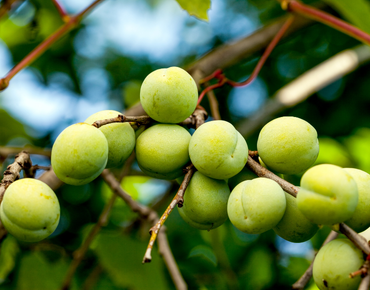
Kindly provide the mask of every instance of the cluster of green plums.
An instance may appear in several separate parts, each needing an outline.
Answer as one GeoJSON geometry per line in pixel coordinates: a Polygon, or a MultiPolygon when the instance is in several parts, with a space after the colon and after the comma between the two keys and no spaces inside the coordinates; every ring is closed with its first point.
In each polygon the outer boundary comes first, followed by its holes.
{"type": "MultiPolygon", "coordinates": [[[[231,192],[227,180],[239,173],[246,165],[249,153],[246,141],[230,122],[215,120],[209,121],[198,127],[191,136],[188,129],[178,125],[191,115],[197,107],[198,93],[196,83],[184,69],[173,67],[151,72],[143,82],[140,93],[140,101],[145,111],[155,122],[148,128],[137,134],[129,123],[113,123],[97,128],[92,125],[95,121],[117,117],[120,113],[116,111],[101,111],[89,117],[84,122],[69,126],[60,134],[53,145],[51,159],[52,168],[60,180],[70,185],[82,185],[90,182],[100,175],[105,168],[120,167],[135,148],[137,163],[144,173],[155,178],[174,180],[182,180],[186,166],[192,163],[196,170],[185,192],[183,205],[179,210],[181,217],[190,225],[198,229],[211,230],[223,224],[228,218],[235,227],[246,233],[259,234],[272,229],[281,237],[292,242],[302,242],[311,238],[322,224],[332,226],[344,221],[358,233],[370,227],[370,175],[358,169],[344,168],[329,164],[313,165],[319,153],[319,144],[316,130],[307,121],[294,117],[281,117],[271,121],[262,128],[257,141],[257,148],[261,164],[274,172],[285,175],[303,173],[297,199],[286,193],[276,181],[262,177],[241,182],[231,192]]],[[[34,241],[47,236],[54,231],[59,219],[59,206],[56,196],[48,186],[34,179],[22,179],[15,182],[7,189],[0,211],[2,221],[10,233],[22,240],[34,241]]],[[[314,272],[326,275],[325,266],[332,270],[334,265],[325,265],[327,253],[341,247],[355,257],[357,266],[361,255],[348,241],[337,240],[322,249],[316,259],[314,272]]],[[[316,275],[318,281],[335,284],[328,275],[324,277],[316,275]]],[[[318,286],[322,289],[337,289],[324,287],[318,286]]]]}

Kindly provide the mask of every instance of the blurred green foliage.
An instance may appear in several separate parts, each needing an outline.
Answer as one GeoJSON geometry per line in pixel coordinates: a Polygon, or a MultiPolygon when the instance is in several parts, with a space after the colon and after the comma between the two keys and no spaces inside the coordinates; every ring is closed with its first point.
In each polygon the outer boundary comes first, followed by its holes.
{"type": "MultiPolygon", "coordinates": [[[[228,222],[212,232],[202,232],[187,225],[175,209],[166,222],[168,240],[181,272],[190,289],[288,289],[307,268],[313,256],[313,249],[318,249],[330,230],[324,227],[311,241],[301,245],[281,244],[272,230],[260,235],[248,235],[239,231],[228,222]]],[[[56,191],[62,207],[61,221],[57,230],[50,238],[38,244],[19,243],[9,235],[2,243],[0,250],[0,289],[59,289],[73,256],[73,252],[78,249],[113,192],[99,179],[88,185],[77,187],[64,185],[56,191]]],[[[370,69],[365,65],[295,107],[287,109],[276,116],[291,115],[305,119],[315,127],[320,137],[321,150],[317,163],[330,163],[345,167],[355,167],[370,172],[370,115],[368,111],[370,104],[370,69]]],[[[136,217],[121,199],[116,200],[109,223],[95,240],[77,271],[71,289],[176,289],[155,246],[152,264],[145,265],[141,263],[149,238],[148,230],[150,226],[136,217]],[[96,282],[89,288],[87,281],[95,275],[96,282]]],[[[146,75],[166,62],[139,55],[131,55],[118,50],[109,44],[103,53],[87,56],[80,53],[76,40],[92,24],[87,21],[57,42],[30,66],[45,87],[49,85],[57,72],[67,75],[70,82],[61,82],[61,86],[78,98],[88,98],[82,95],[81,71],[98,68],[106,72],[109,80],[108,91],[109,101],[121,109],[133,107],[138,101],[140,85],[146,75]]],[[[277,90],[311,68],[339,52],[357,45],[357,41],[329,27],[316,23],[291,36],[279,44],[267,61],[259,76],[266,86],[267,94],[271,96],[277,90]]],[[[1,45],[9,49],[11,61],[16,64],[63,23],[51,1],[30,0],[23,2],[31,7],[25,15],[18,13],[19,5],[0,19],[0,33],[1,45]]],[[[154,205],[159,214],[163,213],[175,191],[169,182],[163,183],[141,175],[135,164],[130,176],[123,179],[122,186],[136,200],[149,205],[154,205]]],[[[261,27],[284,14],[276,0],[218,0],[226,6],[223,17],[228,17],[226,24],[220,20],[222,25],[228,25],[238,17],[253,20],[256,27],[261,27]]],[[[59,125],[42,137],[31,136],[29,124],[19,121],[6,110],[0,96],[0,146],[8,145],[21,136],[36,145],[50,148],[58,131],[71,120],[60,120],[59,125]]],[[[368,13],[369,1],[363,0],[349,1],[327,1],[332,7],[329,12],[341,16],[368,31],[370,27],[368,13]]],[[[173,65],[186,66],[200,57],[204,52],[218,47],[227,41],[217,29],[211,29],[210,41],[201,45],[198,50],[179,54],[173,65]]],[[[249,76],[259,57],[259,53],[225,70],[226,75],[232,80],[244,80],[249,76]]],[[[231,88],[223,87],[215,91],[220,105],[220,112],[223,119],[235,122],[242,119],[230,110],[228,100],[231,88]]],[[[246,169],[229,181],[231,189],[242,180],[253,178],[253,174],[246,169]]],[[[189,16],[182,27],[180,37],[184,37],[186,30],[197,26],[198,20],[189,16]]],[[[257,132],[246,139],[250,148],[256,150],[257,132]]],[[[142,4],[155,9],[165,2],[141,0],[142,4]]],[[[293,176],[288,179],[298,185],[300,176],[293,176]]],[[[202,104],[210,112],[209,104],[206,99],[202,104]]],[[[205,19],[204,8],[199,17],[205,19]]]]}

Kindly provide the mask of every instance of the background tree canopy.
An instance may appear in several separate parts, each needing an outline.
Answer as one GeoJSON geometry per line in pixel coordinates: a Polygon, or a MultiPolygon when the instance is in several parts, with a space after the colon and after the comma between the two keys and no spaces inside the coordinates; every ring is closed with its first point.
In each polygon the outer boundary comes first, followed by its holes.
{"type": "MultiPolygon", "coordinates": [[[[0,167],[2,173],[14,160],[14,156],[24,148],[35,150],[46,148],[39,154],[31,154],[32,163],[50,167],[49,151],[60,132],[70,125],[84,120],[97,111],[108,109],[143,113],[138,106],[140,85],[146,76],[155,69],[177,65],[194,73],[202,61],[208,65],[210,57],[216,64],[231,59],[222,68],[227,77],[236,81],[243,81],[250,75],[266,45],[248,51],[233,59],[237,52],[230,49],[222,56],[213,55],[211,51],[219,51],[278,21],[287,14],[276,0],[212,0],[208,11],[208,1],[140,0],[108,0],[100,3],[84,18],[79,26],[61,38],[29,66],[20,72],[11,80],[8,88],[0,93],[0,167]],[[198,17],[190,16],[182,7],[198,17]]],[[[268,120],[280,116],[295,116],[306,120],[316,128],[320,143],[320,153],[316,163],[330,163],[345,167],[355,167],[370,173],[370,114],[369,51],[357,40],[332,28],[313,21],[307,21],[280,42],[267,60],[256,80],[250,86],[235,88],[226,85],[215,90],[221,118],[233,123],[246,139],[250,150],[256,150],[256,141],[260,129],[268,120]],[[330,82],[324,87],[300,100],[294,106],[277,104],[279,90],[311,69],[345,50],[356,48],[363,62],[330,82]]],[[[182,220],[175,209],[165,223],[168,241],[181,273],[190,289],[288,289],[304,272],[330,230],[324,226],[310,241],[299,244],[290,243],[278,237],[272,230],[259,235],[251,235],[240,232],[228,221],[220,227],[209,232],[193,229],[182,220]]],[[[101,177],[89,184],[81,186],[62,185],[56,191],[61,207],[61,219],[58,228],[50,238],[35,244],[17,242],[10,234],[5,237],[0,246],[0,289],[61,289],[71,263],[76,257],[76,251],[84,242],[113,193],[101,177]]],[[[116,199],[107,223],[93,240],[72,279],[71,289],[176,289],[162,258],[154,247],[152,263],[142,265],[142,259],[150,237],[148,231],[151,225],[131,210],[122,199],[116,199]]],[[[62,25],[63,21],[52,1],[40,0],[14,1],[9,12],[0,17],[0,78],[4,76],[32,50],[62,25]]],[[[161,216],[178,188],[178,183],[145,177],[134,161],[128,175],[122,181],[121,185],[137,202],[154,208],[161,216]]],[[[370,1],[364,0],[340,1],[329,0],[320,2],[306,0],[302,2],[320,7],[330,13],[370,32],[370,1]]],[[[70,15],[78,13],[90,5],[91,1],[62,0],[61,4],[70,15]]],[[[255,176],[246,168],[240,173],[228,181],[231,189],[241,181],[255,176]]],[[[289,182],[299,185],[300,175],[289,176],[289,182]]],[[[211,112],[210,102],[206,97],[202,104],[207,111],[211,112]]],[[[339,70],[347,64],[339,62],[331,71],[339,70]]],[[[324,77],[317,72],[315,81],[319,82],[324,77]]],[[[311,281],[307,289],[317,289],[311,281]]],[[[36,178],[45,171],[38,170],[36,178]]]]}

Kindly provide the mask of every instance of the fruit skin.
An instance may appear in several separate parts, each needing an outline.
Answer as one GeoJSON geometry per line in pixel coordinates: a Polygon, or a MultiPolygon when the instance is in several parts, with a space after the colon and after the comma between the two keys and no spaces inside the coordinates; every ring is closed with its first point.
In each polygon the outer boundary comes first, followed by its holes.
{"type": "Polygon", "coordinates": [[[193,78],[184,70],[178,67],[171,67],[156,70],[149,74],[143,81],[140,92],[140,101],[146,113],[153,119],[159,122],[166,123],[178,123],[183,121],[193,113],[196,107],[198,99],[198,92],[196,84],[193,78]]]}
{"type": "Polygon", "coordinates": [[[90,182],[100,175],[100,173],[104,170],[107,163],[108,155],[108,143],[103,133],[95,127],[86,123],[77,123],[66,128],[57,138],[53,146],[51,156],[51,164],[54,171],[58,178],[67,184],[76,185],[82,185],[90,182]]]}
{"type": "Polygon", "coordinates": [[[144,173],[155,178],[166,179],[175,179],[183,175],[183,169],[189,161],[188,147],[191,135],[187,130],[180,126],[173,124],[157,124],[147,129],[137,138],[136,147],[136,156],[138,164],[144,173]]]}
{"type": "Polygon", "coordinates": [[[20,241],[31,242],[36,242],[46,238],[53,233],[59,223],[60,213],[60,208],[58,200],[52,189],[46,184],[36,179],[28,178],[23,178],[12,183],[6,190],[0,209],[0,216],[3,224],[7,231],[20,241]]]}
{"type": "Polygon", "coordinates": [[[366,172],[358,169],[352,168],[345,168],[343,169],[352,176],[355,181],[357,185],[359,198],[357,206],[354,213],[351,218],[345,221],[345,223],[357,232],[361,232],[365,230],[370,227],[370,213],[369,209],[370,205],[370,175],[366,172]]]}
{"type": "MultiPolygon", "coordinates": [[[[122,166],[125,160],[129,157],[133,150],[135,146],[135,141],[136,139],[134,130],[129,123],[125,122],[126,123],[113,123],[105,125],[99,128],[99,129],[105,136],[108,142],[108,160],[106,168],[118,167],[122,166]]],[[[85,123],[92,124],[96,121],[99,120],[107,119],[116,117],[122,113],[112,110],[105,110],[96,113],[92,115],[85,120],[85,123]]]]}
{"type": "Polygon", "coordinates": [[[246,164],[248,156],[248,146],[245,140],[230,122],[221,121],[212,121],[202,124],[194,133],[191,138],[189,146],[189,154],[192,162],[199,172],[207,176],[216,179],[228,179],[240,172],[246,164]]]}
{"type": "Polygon", "coordinates": [[[297,204],[297,199],[291,195],[285,192],[286,202],[286,209],[283,218],[279,222],[273,229],[277,235],[288,241],[296,243],[300,243],[306,241],[310,239],[315,235],[319,228],[316,224],[310,222],[299,210],[297,204]]]}
{"type": "Polygon", "coordinates": [[[230,190],[227,183],[225,181],[212,179],[204,175],[197,171],[193,175],[184,195],[184,202],[183,207],[178,208],[181,217],[191,226],[203,230],[210,230],[216,228],[224,223],[227,219],[227,202],[230,194],[230,190]]]}
{"type": "Polygon", "coordinates": [[[301,187],[297,196],[297,202],[299,210],[313,223],[320,224],[331,225],[346,221],[352,216],[358,203],[358,192],[356,182],[347,171],[338,166],[327,164],[323,164],[312,167],[304,173],[301,179],[301,187]]]}
{"type": "Polygon", "coordinates": [[[362,251],[354,246],[352,242],[346,239],[337,239],[330,242],[321,248],[317,254],[313,264],[313,277],[317,287],[321,290],[351,290],[358,289],[361,279],[360,275],[350,279],[349,274],[359,270],[364,262],[362,251]]]}
{"type": "Polygon", "coordinates": [[[230,195],[227,208],[229,219],[235,227],[244,232],[250,234],[259,234],[271,229],[277,225],[283,216],[286,208],[286,200],[284,192],[280,186],[274,181],[270,179],[262,177],[259,177],[254,179],[241,182],[233,189],[230,195]]]}
{"type": "Polygon", "coordinates": [[[319,145],[316,129],[306,121],[296,117],[281,117],[271,121],[264,126],[260,132],[257,143],[257,148],[259,155],[265,164],[270,168],[275,171],[286,174],[294,174],[303,172],[313,164],[317,158],[319,151],[319,145]]]}

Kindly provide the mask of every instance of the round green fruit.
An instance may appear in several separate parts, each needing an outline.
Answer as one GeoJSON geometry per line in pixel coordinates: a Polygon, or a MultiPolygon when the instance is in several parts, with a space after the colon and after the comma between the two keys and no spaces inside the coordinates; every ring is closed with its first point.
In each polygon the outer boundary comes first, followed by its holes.
{"type": "Polygon", "coordinates": [[[328,164],[323,164],[312,167],[304,173],[301,179],[301,187],[297,196],[297,202],[299,210],[313,223],[320,224],[331,225],[346,221],[354,214],[358,201],[358,189],[355,181],[347,171],[337,166],[328,164]]]}
{"type": "Polygon", "coordinates": [[[23,178],[12,183],[6,190],[0,209],[0,216],[3,224],[7,231],[20,241],[31,242],[36,242],[46,238],[53,233],[59,223],[60,213],[60,208],[58,200],[52,189],[44,183],[36,179],[27,178],[23,178]]]}
{"type": "Polygon", "coordinates": [[[229,218],[233,225],[241,231],[250,234],[259,234],[271,229],[277,225],[283,216],[286,208],[286,200],[284,192],[280,186],[274,181],[270,179],[261,177],[251,180],[247,180],[242,182],[235,187],[231,193],[228,202],[227,209],[229,218]]]}
{"type": "MultiPolygon", "coordinates": [[[[125,160],[129,157],[133,150],[135,146],[135,141],[136,139],[134,130],[129,123],[125,122],[126,123],[113,123],[105,125],[99,128],[106,138],[108,142],[108,159],[107,163],[106,168],[118,167],[122,166],[125,160]]],[[[122,113],[112,110],[105,110],[96,113],[92,115],[85,120],[85,123],[92,124],[96,121],[106,119],[112,118],[116,117],[122,113]]]]}
{"type": "Polygon", "coordinates": [[[246,142],[239,132],[235,129],[233,125],[225,121],[210,121],[200,126],[194,133],[191,138],[189,146],[189,154],[192,162],[199,172],[214,179],[228,179],[234,176],[244,168],[248,158],[248,147],[246,142]]]}
{"type": "Polygon", "coordinates": [[[184,202],[183,207],[178,208],[180,215],[184,220],[186,222],[193,227],[203,230],[210,230],[216,228],[224,223],[227,219],[227,203],[230,193],[228,185],[225,181],[212,179],[204,175],[197,171],[194,174],[184,194],[184,202]]]}
{"type": "Polygon", "coordinates": [[[67,184],[76,185],[82,185],[90,182],[100,175],[106,166],[108,157],[108,143],[103,133],[95,127],[86,123],[77,123],[66,128],[57,138],[53,146],[51,156],[51,164],[54,171],[58,178],[67,184]]]}
{"type": "Polygon", "coordinates": [[[320,249],[315,258],[313,265],[313,277],[317,287],[321,290],[353,290],[358,289],[362,277],[358,276],[350,278],[350,274],[360,269],[360,268],[364,262],[362,251],[356,248],[350,240],[344,239],[338,239],[330,242],[320,249]]]}
{"type": "Polygon", "coordinates": [[[171,67],[166,69],[159,69],[154,71],[147,76],[142,84],[140,92],[140,101],[146,113],[153,119],[159,122],[166,123],[178,123],[183,121],[193,113],[196,107],[198,99],[198,92],[196,84],[192,77],[183,69],[176,67],[171,67]]]}
{"type": "Polygon", "coordinates": [[[354,213],[351,218],[345,221],[345,223],[357,232],[361,232],[365,230],[370,227],[370,210],[369,212],[370,204],[370,176],[368,173],[358,169],[352,168],[344,168],[344,170],[350,174],[355,181],[357,185],[359,198],[357,206],[354,213]]]}
{"type": "Polygon", "coordinates": [[[191,136],[187,130],[180,126],[173,124],[157,124],[147,129],[141,133],[136,142],[136,156],[138,164],[144,173],[155,178],[166,179],[175,179],[183,175],[183,170],[185,166],[189,161],[188,147],[191,136]]]}
{"type": "Polygon", "coordinates": [[[316,224],[310,222],[299,210],[297,204],[297,199],[291,195],[285,192],[286,200],[286,209],[283,218],[279,222],[273,229],[277,235],[288,241],[296,243],[300,243],[306,241],[310,239],[315,235],[319,228],[316,224]]]}
{"type": "Polygon", "coordinates": [[[275,119],[265,125],[260,132],[257,143],[257,149],[260,157],[267,166],[273,170],[285,174],[293,174],[300,173],[308,169],[315,161],[319,152],[319,144],[315,128],[305,121],[299,118],[293,117],[282,117],[275,119]]]}

